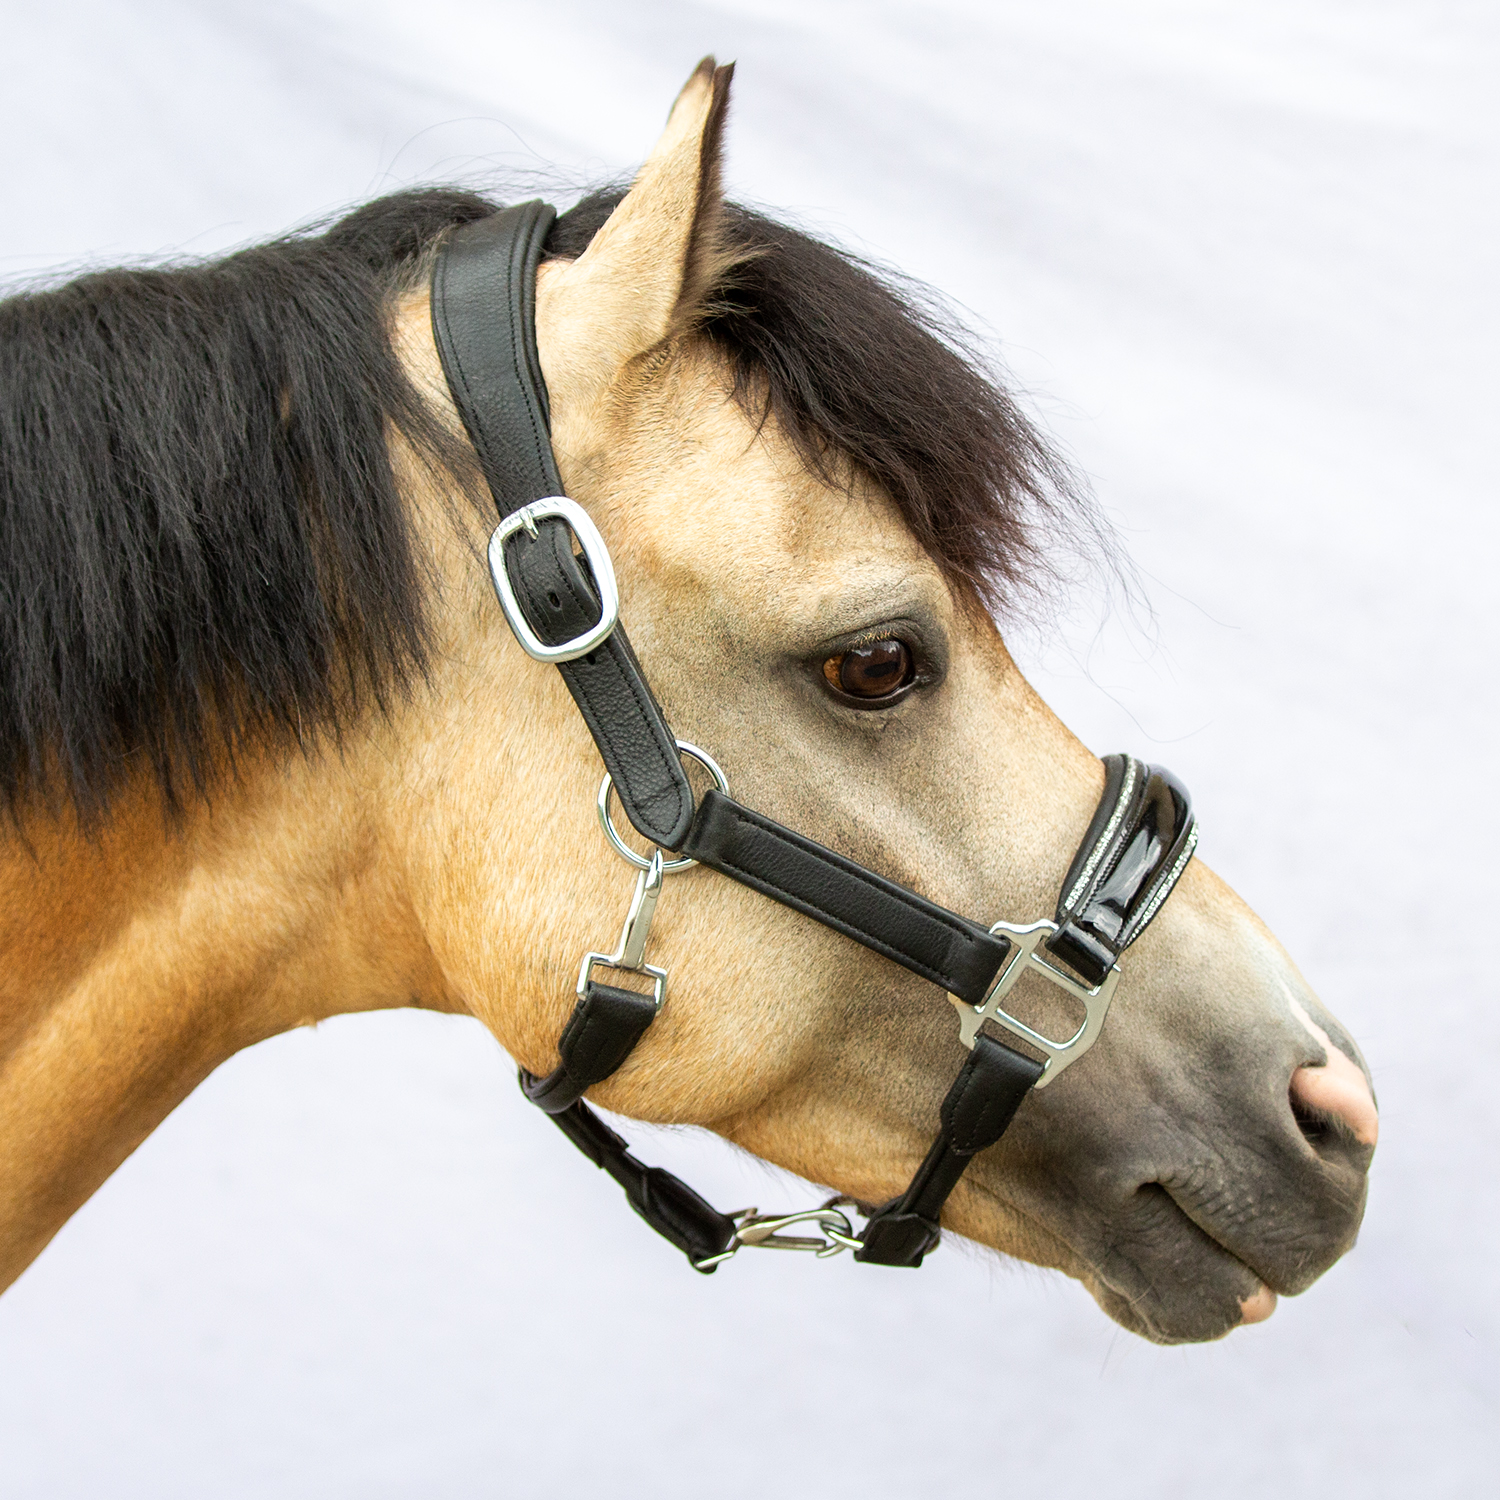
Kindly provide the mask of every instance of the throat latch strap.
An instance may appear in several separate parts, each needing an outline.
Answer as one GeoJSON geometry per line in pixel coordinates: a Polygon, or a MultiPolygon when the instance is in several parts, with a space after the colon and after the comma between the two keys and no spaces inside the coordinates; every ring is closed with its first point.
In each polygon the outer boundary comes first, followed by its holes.
{"type": "Polygon", "coordinates": [[[565,1135],[591,1160],[624,1188],[628,1202],[650,1227],[684,1253],[695,1268],[709,1273],[716,1267],[704,1264],[721,1256],[734,1243],[737,1227],[735,1219],[716,1210],[679,1178],[663,1169],[645,1165],[630,1153],[628,1144],[581,1101],[551,1117],[565,1135]]]}

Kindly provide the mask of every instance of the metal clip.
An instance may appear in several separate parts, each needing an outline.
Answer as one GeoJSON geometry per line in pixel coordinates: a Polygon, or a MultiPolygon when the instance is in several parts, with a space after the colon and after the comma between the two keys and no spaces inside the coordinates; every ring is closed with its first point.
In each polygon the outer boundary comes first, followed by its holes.
{"type": "Polygon", "coordinates": [[[715,1256],[693,1263],[699,1270],[706,1269],[729,1260],[742,1248],[763,1248],[809,1252],[821,1258],[830,1258],[848,1249],[856,1250],[862,1247],[847,1216],[830,1204],[818,1208],[779,1216],[760,1215],[756,1208],[739,1211],[730,1216],[736,1221],[735,1239],[730,1248],[715,1256]],[[780,1232],[797,1224],[815,1224],[820,1232],[817,1236],[790,1235],[780,1232]]]}
{"type": "Polygon", "coordinates": [[[585,954],[580,971],[576,992],[580,999],[584,997],[594,967],[601,966],[645,974],[653,980],[653,1000],[658,1013],[664,1003],[667,975],[666,970],[644,963],[644,955],[651,925],[661,891],[663,876],[663,856],[658,848],[653,853],[647,867],[638,874],[632,898],[616,949],[612,954],[592,952],[585,954]]]}
{"type": "Polygon", "coordinates": [[[1040,943],[1057,930],[1057,923],[1045,919],[1025,925],[996,922],[989,931],[1007,937],[1012,949],[983,1003],[977,1007],[954,995],[948,996],[959,1013],[960,1039],[971,1051],[984,1021],[991,1020],[1043,1052],[1046,1061],[1034,1087],[1041,1089],[1088,1051],[1100,1033],[1121,972],[1118,966],[1113,966],[1099,985],[1091,987],[1054,965],[1036,951],[1040,943]],[[1072,1037],[1059,1041],[1040,1034],[1002,1008],[1001,1002],[1027,971],[1036,972],[1079,1002],[1085,1010],[1084,1020],[1072,1037]]]}

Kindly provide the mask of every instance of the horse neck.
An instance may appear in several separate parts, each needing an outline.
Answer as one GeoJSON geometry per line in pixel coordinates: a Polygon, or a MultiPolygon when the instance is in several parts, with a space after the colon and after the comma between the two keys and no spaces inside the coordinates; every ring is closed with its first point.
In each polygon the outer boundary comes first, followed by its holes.
{"type": "Polygon", "coordinates": [[[102,1181],[209,1072],[237,1051],[272,1035],[337,1013],[419,1003],[443,1005],[444,992],[371,809],[375,799],[359,795],[361,765],[333,752],[245,766],[171,828],[145,788],[122,798],[103,831],[86,838],[69,818],[28,817],[17,835],[0,842],[0,1202],[0,1288],[9,1283],[102,1181]]]}

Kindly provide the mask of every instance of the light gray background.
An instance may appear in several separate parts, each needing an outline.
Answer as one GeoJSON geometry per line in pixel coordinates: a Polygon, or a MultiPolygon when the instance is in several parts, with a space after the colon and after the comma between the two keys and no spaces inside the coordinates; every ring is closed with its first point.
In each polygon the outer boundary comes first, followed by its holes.
{"type": "MultiPolygon", "coordinates": [[[[266,1043],[225,1066],[159,1129],[0,1303],[0,1496],[429,1497],[591,1493],[658,1500],[776,1494],[1162,1496],[1467,1496],[1493,1492],[1497,1398],[1494,783],[1496,69],[1494,8],[1455,0],[1047,0],[894,4],[433,0],[5,5],[0,122],[0,276],[231,246],[417,179],[551,170],[565,185],[621,172],[648,150],[674,92],[702,52],[740,60],[728,169],[730,187],[942,287],[988,328],[1052,431],[1089,474],[1142,569],[1156,624],[1134,624],[1085,595],[1066,629],[1016,642],[1033,680],[1096,751],[1129,747],[1172,763],[1198,797],[1206,858],[1258,908],[1368,1052],[1384,1123],[1364,1237],[1349,1259],[1268,1323],[1211,1347],[1159,1350],[1116,1330],[1073,1283],[953,1246],[918,1274],[752,1255],[711,1279],[696,1278],[518,1097],[507,1060],[476,1024],[415,1014],[348,1019],[266,1043]]],[[[653,1132],[645,1147],[730,1203],[802,1204],[810,1191],[691,1133],[653,1132]]]]}

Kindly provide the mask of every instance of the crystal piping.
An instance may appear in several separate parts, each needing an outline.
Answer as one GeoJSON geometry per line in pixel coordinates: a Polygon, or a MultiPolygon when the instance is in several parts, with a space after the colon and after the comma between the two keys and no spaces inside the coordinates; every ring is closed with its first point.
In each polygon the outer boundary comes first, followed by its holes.
{"type": "Polygon", "coordinates": [[[1138,762],[1132,757],[1128,762],[1126,772],[1116,804],[1108,824],[1095,844],[1078,879],[1069,893],[1063,907],[1064,911],[1071,912],[1092,879],[1121,822],[1132,796],[1136,779],[1138,762]]]}
{"type": "Polygon", "coordinates": [[[1193,854],[1200,836],[1196,821],[1190,830],[1183,850],[1170,872],[1162,881],[1146,906],[1130,925],[1124,939],[1124,945],[1128,945],[1150,921],[1171,892],[1193,854]]]}

